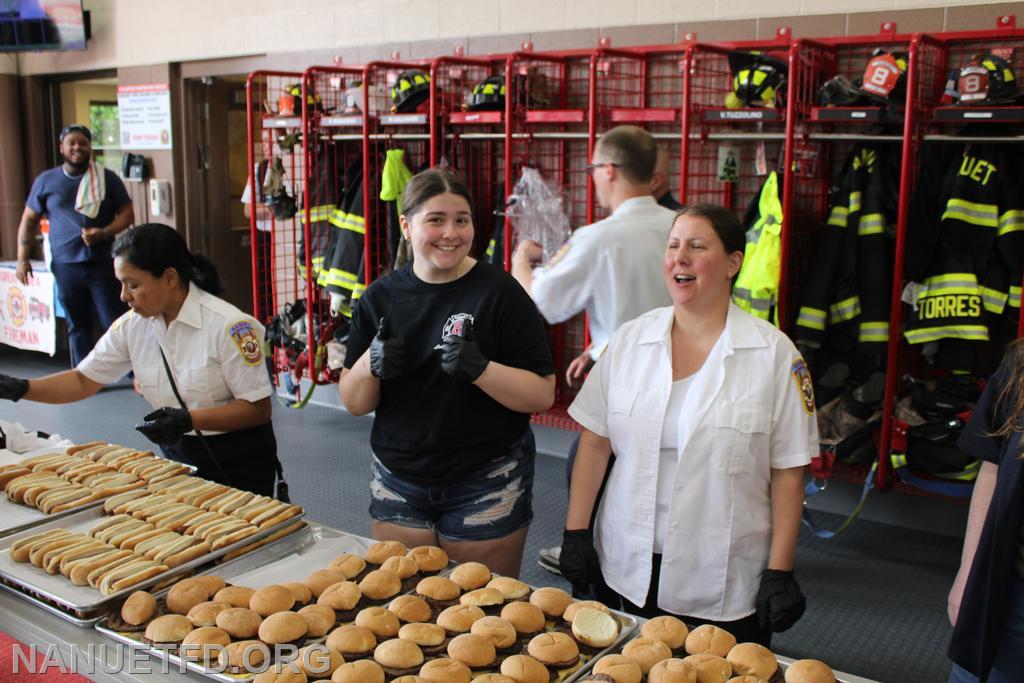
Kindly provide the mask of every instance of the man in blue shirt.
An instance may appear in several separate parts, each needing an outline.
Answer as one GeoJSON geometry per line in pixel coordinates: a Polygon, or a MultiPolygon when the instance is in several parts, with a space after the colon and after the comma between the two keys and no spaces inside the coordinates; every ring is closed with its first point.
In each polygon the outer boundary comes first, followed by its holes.
{"type": "Polygon", "coordinates": [[[104,332],[127,308],[120,299],[120,284],[114,276],[110,248],[114,237],[133,223],[133,204],[120,178],[112,171],[97,167],[104,175],[105,192],[95,217],[90,218],[75,208],[80,185],[87,176],[91,158],[91,132],[84,125],[71,124],[60,132],[60,149],[64,164],[40,174],[34,181],[18,230],[18,251],[17,278],[24,286],[32,272],[30,259],[41,216],[46,215],[50,224],[51,268],[66,315],[73,367],[85,358],[93,347],[94,335],[91,318],[95,309],[104,332]]]}

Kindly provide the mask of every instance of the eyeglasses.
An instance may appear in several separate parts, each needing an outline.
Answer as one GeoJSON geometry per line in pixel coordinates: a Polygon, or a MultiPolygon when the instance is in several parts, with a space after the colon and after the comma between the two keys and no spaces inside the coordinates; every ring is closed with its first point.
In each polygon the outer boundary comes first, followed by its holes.
{"type": "Polygon", "coordinates": [[[616,162],[598,162],[594,163],[585,164],[585,168],[589,171],[607,166],[617,167],[621,167],[621,164],[616,162]]]}

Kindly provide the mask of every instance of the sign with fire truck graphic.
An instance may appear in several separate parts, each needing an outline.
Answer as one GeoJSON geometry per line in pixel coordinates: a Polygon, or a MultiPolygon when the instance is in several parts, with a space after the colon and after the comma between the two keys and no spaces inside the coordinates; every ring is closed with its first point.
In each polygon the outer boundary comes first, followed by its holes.
{"type": "Polygon", "coordinates": [[[28,285],[23,285],[17,280],[14,269],[9,267],[0,268],[0,343],[22,349],[42,352],[54,356],[55,349],[54,280],[52,274],[43,270],[42,263],[34,263],[34,274],[30,277],[28,285]]]}

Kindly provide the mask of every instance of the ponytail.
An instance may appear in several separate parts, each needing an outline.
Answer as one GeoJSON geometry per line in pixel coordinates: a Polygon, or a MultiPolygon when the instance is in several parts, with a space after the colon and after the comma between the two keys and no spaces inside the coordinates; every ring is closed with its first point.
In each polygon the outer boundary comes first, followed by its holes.
{"type": "Polygon", "coordinates": [[[156,223],[146,223],[134,227],[121,233],[116,239],[112,248],[112,256],[122,257],[136,267],[149,273],[155,277],[161,277],[168,268],[176,270],[182,282],[191,283],[212,294],[217,295],[223,291],[216,268],[212,262],[204,256],[193,254],[189,251],[182,235],[168,225],[156,223]]]}

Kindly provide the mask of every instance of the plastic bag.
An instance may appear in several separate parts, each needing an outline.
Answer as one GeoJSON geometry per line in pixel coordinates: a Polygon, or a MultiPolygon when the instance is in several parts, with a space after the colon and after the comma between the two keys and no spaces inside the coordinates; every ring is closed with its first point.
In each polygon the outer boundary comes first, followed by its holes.
{"type": "Polygon", "coordinates": [[[546,181],[537,169],[524,166],[520,177],[508,199],[506,210],[511,222],[517,242],[531,240],[541,244],[543,251],[543,258],[546,262],[568,240],[570,233],[570,222],[565,210],[566,200],[557,186],[546,181]]]}

